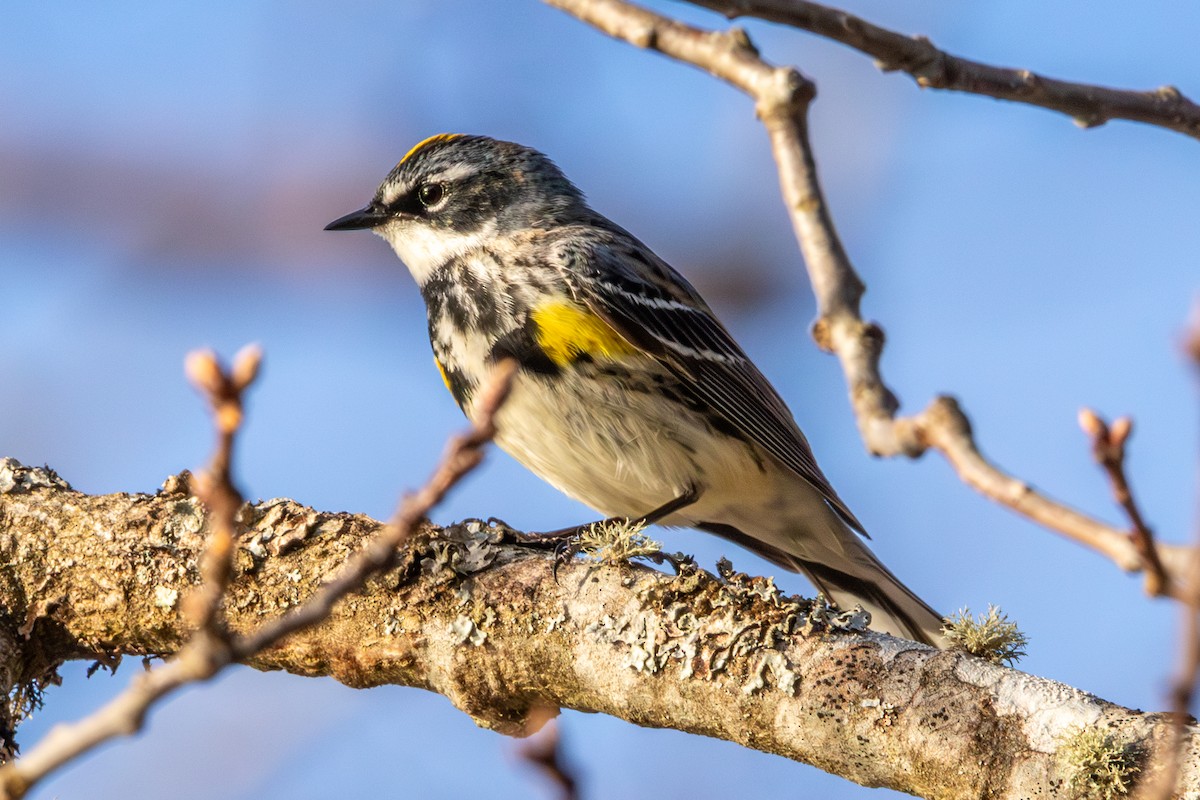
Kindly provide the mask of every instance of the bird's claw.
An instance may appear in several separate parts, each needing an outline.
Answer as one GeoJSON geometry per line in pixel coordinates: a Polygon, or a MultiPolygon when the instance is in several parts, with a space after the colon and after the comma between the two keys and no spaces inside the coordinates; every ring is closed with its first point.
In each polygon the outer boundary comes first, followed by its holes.
{"type": "Polygon", "coordinates": [[[560,537],[554,548],[554,558],[552,570],[552,576],[557,584],[559,568],[572,560],[581,550],[580,535],[578,530],[569,535],[560,537]]]}

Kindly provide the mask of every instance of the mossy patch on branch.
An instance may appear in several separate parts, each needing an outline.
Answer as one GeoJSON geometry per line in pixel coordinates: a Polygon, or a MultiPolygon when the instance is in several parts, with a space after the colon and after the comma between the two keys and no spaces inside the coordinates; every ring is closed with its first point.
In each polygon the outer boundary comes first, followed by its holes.
{"type": "Polygon", "coordinates": [[[1064,737],[1058,751],[1059,760],[1066,766],[1068,773],[1068,786],[1076,797],[1109,800],[1128,794],[1132,783],[1132,775],[1139,771],[1134,753],[1130,748],[1102,730],[1092,727],[1079,727],[1071,730],[1064,737]]]}

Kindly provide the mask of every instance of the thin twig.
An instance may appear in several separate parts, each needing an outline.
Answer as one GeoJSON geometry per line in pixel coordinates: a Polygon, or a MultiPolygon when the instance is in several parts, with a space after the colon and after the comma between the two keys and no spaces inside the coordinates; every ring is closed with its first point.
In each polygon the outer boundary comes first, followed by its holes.
{"type": "Polygon", "coordinates": [[[24,757],[0,769],[0,800],[18,800],[51,772],[106,741],[120,735],[132,735],[142,728],[147,711],[161,698],[186,684],[209,679],[231,661],[220,605],[232,577],[236,514],[243,500],[231,481],[232,450],[243,419],[243,395],[257,376],[263,355],[257,346],[249,346],[237,354],[232,370],[226,371],[212,351],[196,351],[188,355],[184,365],[187,376],[205,396],[212,411],[218,440],[208,469],[193,482],[197,496],[208,507],[210,532],[201,563],[202,583],[185,604],[184,613],[197,628],[175,658],[158,669],[138,674],[127,689],[94,713],[74,723],[56,726],[24,757]]]}
{"type": "Polygon", "coordinates": [[[207,548],[201,563],[201,584],[197,591],[185,600],[183,611],[199,629],[217,638],[226,639],[219,610],[232,576],[237,513],[244,499],[234,485],[231,472],[235,439],[244,418],[244,393],[258,375],[262,360],[262,350],[257,344],[244,347],[235,357],[232,369],[225,370],[212,350],[201,350],[190,353],[185,360],[185,372],[194,386],[204,393],[212,412],[217,438],[214,454],[207,470],[192,476],[189,488],[208,510],[209,534],[207,548]]]}
{"type": "MultiPolygon", "coordinates": [[[[545,0],[610,35],[703,69],[749,94],[769,134],[780,177],[781,188],[818,305],[818,317],[812,332],[819,347],[838,356],[850,391],[850,399],[863,440],[872,455],[917,457],[931,448],[942,452],[964,482],[993,500],[1108,557],[1125,572],[1142,570],[1142,558],[1125,532],[1052,499],[998,468],[980,453],[967,418],[954,398],[941,395],[917,415],[897,417],[898,401],[882,379],[879,367],[884,341],[882,328],[861,318],[860,303],[865,287],[843,248],[823,196],[807,131],[807,110],[815,94],[814,85],[793,68],[772,66],[762,59],[743,31],[706,31],[677,22],[621,0],[545,0]]],[[[1158,552],[1169,577],[1168,590],[1178,598],[1189,548],[1160,546],[1158,552]]]]}
{"type": "Polygon", "coordinates": [[[210,678],[222,665],[209,659],[210,648],[197,646],[194,640],[184,646],[176,657],[158,669],[137,675],[130,686],[111,701],[92,714],[76,722],[56,726],[22,758],[0,769],[0,799],[15,800],[22,798],[37,783],[53,771],[104,742],[121,735],[132,735],[141,729],[146,712],[159,699],[183,685],[210,678]]]}
{"type": "Polygon", "coordinates": [[[1132,420],[1128,417],[1120,417],[1110,425],[1091,409],[1083,408],[1079,416],[1080,426],[1091,439],[1093,456],[1105,471],[1108,478],[1115,498],[1130,520],[1131,529],[1128,535],[1141,558],[1145,575],[1145,590],[1149,596],[1160,596],[1168,593],[1169,581],[1159,557],[1153,533],[1145,521],[1131,491],[1125,471],[1125,445],[1132,432],[1132,420]]]}
{"type": "MultiPolygon", "coordinates": [[[[1197,680],[1200,675],[1200,524],[1198,524],[1196,539],[1189,564],[1188,592],[1181,598],[1182,604],[1177,672],[1171,682],[1169,697],[1171,709],[1171,740],[1163,750],[1164,756],[1156,765],[1151,778],[1135,800],[1166,800],[1174,794],[1182,762],[1188,725],[1192,718],[1190,712],[1194,702],[1197,680]]],[[[1184,352],[1192,361],[1200,379],[1200,313],[1184,345],[1184,352]]]]}
{"type": "Polygon", "coordinates": [[[126,690],[93,714],[73,724],[57,726],[22,759],[0,768],[0,800],[18,800],[50,772],[109,739],[139,732],[146,714],[156,701],[183,685],[208,679],[236,660],[248,658],[288,634],[323,621],[338,598],[360,587],[366,579],[394,563],[397,546],[460,479],[481,461],[483,446],[495,436],[495,415],[507,396],[514,373],[514,364],[504,361],[481,390],[473,413],[474,425],[469,432],[454,437],[430,481],[415,494],[405,498],[393,522],[329,584],[294,613],[269,624],[250,636],[229,640],[220,615],[220,605],[232,574],[235,520],[241,501],[229,478],[233,444],[242,418],[241,394],[253,380],[261,357],[257,350],[243,350],[228,374],[211,353],[191,354],[186,365],[189,377],[208,395],[218,430],[218,444],[208,476],[197,484],[209,507],[211,532],[202,566],[204,582],[184,611],[198,627],[191,639],[181,647],[177,656],[159,668],[138,675],[126,690]]]}
{"type": "MultiPolygon", "coordinates": [[[[1171,682],[1170,701],[1172,709],[1172,743],[1165,751],[1167,755],[1159,766],[1155,779],[1142,796],[1147,800],[1167,800],[1175,790],[1182,762],[1187,730],[1196,693],[1197,681],[1200,676],[1200,516],[1198,516],[1197,531],[1189,564],[1189,589],[1183,598],[1177,673],[1171,682]]],[[[1183,347],[1185,354],[1190,358],[1197,378],[1200,379],[1200,307],[1197,307],[1195,318],[1183,347]]]]}
{"type": "MultiPolygon", "coordinates": [[[[1191,575],[1189,590],[1185,596],[1184,627],[1181,668],[1173,687],[1174,708],[1179,735],[1182,739],[1182,728],[1187,719],[1195,697],[1197,680],[1200,675],[1200,516],[1198,516],[1196,540],[1190,561],[1191,575]]],[[[1191,360],[1197,379],[1200,380],[1200,307],[1198,305],[1193,323],[1183,350],[1191,360]]]]}
{"type": "Polygon", "coordinates": [[[509,395],[516,368],[515,361],[505,360],[496,365],[489,380],[479,391],[472,411],[473,427],[465,433],[453,437],[433,475],[419,491],[405,497],[393,518],[372,542],[347,563],[341,572],[301,606],[245,637],[231,643],[234,659],[240,660],[266,649],[289,634],[314,625],[327,618],[338,600],[361,587],[372,576],[388,569],[395,564],[401,547],[434,506],[439,504],[449,490],[481,461],[483,447],[496,435],[495,416],[509,395]]]}
{"type": "Polygon", "coordinates": [[[560,800],[577,800],[579,795],[577,779],[562,757],[562,738],[558,719],[559,709],[546,706],[539,706],[530,710],[526,718],[524,735],[529,736],[529,741],[517,750],[520,757],[541,771],[558,789],[560,800]]]}
{"type": "Polygon", "coordinates": [[[1200,106],[1188,99],[1176,87],[1166,85],[1150,91],[1124,90],[1054,79],[1025,70],[998,67],[958,57],[934,46],[926,37],[904,35],[873,24],[846,12],[804,0],[687,0],[693,4],[714,10],[731,19],[743,16],[751,16],[805,30],[843,44],[871,56],[880,70],[906,72],[923,88],[956,91],[1038,106],[1070,116],[1081,128],[1099,127],[1113,118],[1150,124],[1200,139],[1200,106]]]}

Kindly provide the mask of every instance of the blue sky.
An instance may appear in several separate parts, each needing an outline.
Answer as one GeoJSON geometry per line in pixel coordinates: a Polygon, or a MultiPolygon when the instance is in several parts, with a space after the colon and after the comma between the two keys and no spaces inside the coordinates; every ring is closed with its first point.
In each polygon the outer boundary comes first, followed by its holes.
{"type": "MultiPolygon", "coordinates": [[[[420,299],[405,270],[375,237],[325,234],[323,224],[363,204],[392,164],[417,140],[442,130],[484,133],[544,149],[604,211],[692,278],[789,402],[832,482],[870,530],[880,558],[942,611],[999,603],[1032,638],[1024,668],[1133,707],[1160,709],[1174,656],[1175,611],[1096,556],[973,495],[935,454],[914,462],[871,460],[858,439],[836,361],[816,351],[806,333],[814,312],[763,132],[747,99],[698,71],[610,40],[532,0],[322,4],[250,1],[199,6],[67,2],[8,7],[0,34],[0,454],[52,465],[84,492],[151,491],[169,474],[204,462],[210,441],[207,420],[180,367],[188,349],[262,343],[267,354],[238,465],[243,487],[254,497],[288,496],[320,508],[386,515],[403,489],[421,482],[460,417],[432,367],[420,299]]],[[[1079,406],[1136,417],[1129,468],[1148,519],[1167,540],[1188,541],[1197,524],[1197,391],[1177,348],[1200,285],[1200,143],[1177,134],[1122,122],[1083,132],[1059,115],[981,98],[919,90],[904,76],[880,74],[865,57],[802,33],[745,22],[768,59],[797,65],[819,85],[812,132],[829,199],[848,250],[870,287],[863,308],[889,332],[883,371],[909,412],[945,391],[961,398],[986,453],[1037,487],[1113,522],[1121,522],[1074,419],[1079,406]]],[[[515,760],[512,742],[477,728],[439,696],[402,688],[353,691],[330,682],[238,670],[169,702],[151,717],[148,735],[107,747],[44,785],[37,797],[151,797],[165,775],[180,779],[179,797],[307,797],[405,791],[431,797],[546,795],[544,787],[515,760]]],[[[872,0],[847,9],[973,58],[1069,78],[1146,89],[1171,82],[1198,96],[1200,7],[1184,0],[1151,5],[1012,2],[990,6],[872,0]]],[[[863,798],[868,791],[774,756],[592,715],[565,714],[565,738],[591,796],[715,797],[751,785],[768,795],[863,798]]],[[[527,529],[550,529],[592,518],[498,452],[436,515],[439,520],[495,515],[527,529]]],[[[137,668],[128,664],[113,680],[71,668],[24,740],[100,704],[137,668]]],[[[774,567],[694,531],[664,533],[665,540],[710,565],[725,552],[743,569],[775,574],[774,567]]],[[[654,7],[711,27],[721,18],[673,2],[654,7]]],[[[789,591],[808,591],[802,578],[780,575],[789,591]]]]}

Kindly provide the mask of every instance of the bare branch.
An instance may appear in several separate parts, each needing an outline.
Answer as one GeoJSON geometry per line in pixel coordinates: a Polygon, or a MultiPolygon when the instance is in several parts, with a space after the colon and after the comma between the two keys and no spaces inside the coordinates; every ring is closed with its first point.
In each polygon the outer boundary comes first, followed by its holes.
{"type": "Polygon", "coordinates": [[[231,661],[220,608],[233,573],[234,531],[242,498],[230,480],[233,446],[243,418],[243,395],[257,375],[262,355],[257,345],[240,351],[232,371],[227,372],[212,351],[190,352],[184,366],[189,379],[206,396],[213,413],[217,444],[208,470],[192,481],[197,496],[208,508],[210,533],[201,561],[202,583],[188,598],[186,614],[196,629],[178,655],[162,667],[137,675],[130,687],[100,709],[76,723],[57,726],[25,756],[0,768],[0,799],[18,800],[48,774],[97,746],[120,735],[132,735],[141,729],[148,711],[156,701],[186,684],[209,679],[231,661]]]}
{"type": "MultiPolygon", "coordinates": [[[[1058,755],[1078,727],[1101,729],[1143,772],[1131,773],[1134,786],[1162,756],[1172,718],[1113,706],[1084,692],[964,655],[860,631],[829,632],[833,620],[823,603],[781,596],[768,580],[730,573],[718,578],[691,568],[671,577],[646,568],[571,561],[552,577],[552,555],[500,543],[501,531],[475,521],[442,529],[426,527],[408,542],[415,575],[401,567],[381,574],[333,608],[324,623],[298,631],[244,661],[252,667],[330,676],[357,688],[386,683],[421,687],[443,694],[482,725],[507,733],[523,732],[536,708],[571,708],[614,715],[635,723],[718,737],[808,763],[865,785],[886,786],[930,797],[1011,799],[1048,796],[1079,772],[1058,755]]],[[[205,545],[196,500],[181,494],[89,496],[61,488],[46,487],[0,495],[0,551],[40,553],[5,566],[0,602],[23,617],[41,585],[74,601],[34,611],[33,643],[61,657],[92,658],[96,652],[169,653],[185,646],[192,627],[179,608],[160,601],[163,596],[183,596],[200,581],[194,565],[205,545]]],[[[233,576],[223,608],[232,632],[251,632],[322,591],[324,576],[335,574],[383,525],[359,515],[321,513],[285,500],[244,507],[233,576]]],[[[1200,790],[1200,732],[1188,725],[1178,794],[1200,790]]]]}
{"type": "Polygon", "coordinates": [[[187,609],[199,630],[225,644],[225,635],[220,616],[220,606],[232,573],[237,512],[243,502],[243,497],[233,484],[231,471],[234,443],[244,417],[243,395],[258,374],[262,358],[261,348],[253,344],[244,348],[235,357],[233,370],[226,371],[212,350],[193,351],[185,360],[185,372],[195,387],[204,394],[212,412],[217,441],[212,459],[207,471],[191,476],[191,490],[209,511],[209,543],[201,563],[202,585],[187,600],[187,609]]]}
{"type": "Polygon", "coordinates": [[[152,671],[139,674],[128,688],[103,707],[78,722],[56,726],[24,756],[0,769],[0,799],[19,800],[39,781],[56,769],[106,741],[121,735],[132,735],[141,729],[146,712],[156,701],[185,684],[208,679],[221,667],[206,658],[208,648],[193,645],[184,648],[168,663],[152,671]]]}
{"type": "Polygon", "coordinates": [[[691,3],[714,10],[730,18],[750,16],[795,27],[847,45],[874,58],[877,66],[884,71],[900,71],[911,75],[920,87],[963,92],[1038,106],[1070,116],[1082,128],[1097,127],[1114,118],[1140,122],[1200,138],[1200,107],[1169,85],[1149,91],[1133,91],[1065,81],[1043,76],[1024,69],[1001,68],[952,55],[934,46],[926,37],[905,35],[884,29],[846,12],[804,0],[686,0],[691,3]]]}
{"type": "MultiPolygon", "coordinates": [[[[208,543],[200,560],[202,581],[184,604],[184,615],[197,629],[169,663],[136,677],[132,685],[104,707],[77,723],[56,727],[24,757],[0,768],[0,800],[17,800],[49,773],[109,739],[141,730],[146,713],[156,701],[185,684],[208,679],[232,662],[249,659],[287,635],[325,620],[336,601],[361,587],[368,578],[391,567],[398,549],[428,512],[466,474],[482,460],[482,447],[495,436],[495,414],[509,393],[515,365],[504,361],[481,390],[474,414],[476,422],[468,433],[453,437],[435,473],[421,490],[404,500],[395,519],[337,577],[292,614],[281,617],[247,637],[229,640],[221,612],[234,571],[236,517],[243,503],[229,477],[233,446],[242,418],[242,395],[257,373],[262,354],[256,348],[243,350],[228,373],[210,351],[190,354],[186,365],[189,378],[204,392],[212,407],[219,441],[208,473],[193,482],[197,496],[210,509],[208,543]]],[[[167,590],[164,596],[178,596],[177,590],[167,590]]]]}
{"type": "Polygon", "coordinates": [[[517,365],[513,360],[504,360],[496,365],[489,380],[481,389],[473,411],[474,425],[468,432],[453,437],[433,475],[418,492],[405,498],[390,523],[328,583],[301,607],[231,645],[235,659],[245,659],[273,645],[285,636],[318,623],[327,618],[338,601],[349,593],[359,590],[368,578],[393,567],[403,545],[426,515],[444,498],[445,494],[482,460],[482,449],[495,435],[495,416],[510,392],[517,365]]]}
{"type": "Polygon", "coordinates": [[[553,707],[540,706],[532,708],[527,718],[525,734],[531,739],[519,748],[518,753],[526,761],[542,772],[557,789],[560,800],[578,800],[578,782],[573,771],[564,762],[561,750],[561,732],[557,718],[559,710],[553,707]]]}
{"type": "MultiPolygon", "coordinates": [[[[762,59],[743,31],[704,32],[620,0],[545,0],[610,35],[703,69],[749,94],[768,133],[779,172],[782,193],[819,307],[812,334],[819,347],[838,356],[850,391],[850,399],[863,440],[872,455],[918,457],[931,447],[943,453],[963,481],[989,498],[1108,557],[1125,572],[1142,570],[1142,559],[1126,533],[1052,499],[988,461],[979,450],[966,417],[953,397],[939,396],[924,411],[909,417],[897,417],[898,401],[882,379],[879,367],[884,341],[883,329],[861,317],[860,303],[865,287],[842,246],[821,189],[807,129],[807,109],[815,94],[813,84],[792,68],[772,66],[762,59]]],[[[1159,546],[1159,552],[1172,594],[1179,590],[1189,548],[1159,546]]]]}
{"type": "Polygon", "coordinates": [[[1158,554],[1153,534],[1146,523],[1132,494],[1125,471],[1125,445],[1132,431],[1132,420],[1128,417],[1118,418],[1111,426],[1092,410],[1084,408],[1080,413],[1079,420],[1082,428],[1092,439],[1093,456],[1107,474],[1115,499],[1129,518],[1132,526],[1129,536],[1142,561],[1147,595],[1154,596],[1168,594],[1168,580],[1158,554]]]}
{"type": "MultiPolygon", "coordinates": [[[[1200,518],[1198,518],[1196,535],[1192,555],[1188,562],[1189,572],[1188,591],[1183,599],[1181,617],[1179,664],[1171,684],[1170,698],[1173,715],[1173,743],[1164,750],[1163,761],[1156,780],[1150,782],[1141,796],[1147,800],[1165,800],[1170,797],[1184,758],[1188,726],[1192,721],[1191,712],[1195,698],[1197,681],[1200,677],[1200,518]]],[[[1191,327],[1183,344],[1183,351],[1191,361],[1196,377],[1200,380],[1200,306],[1197,306],[1191,327]]]]}

